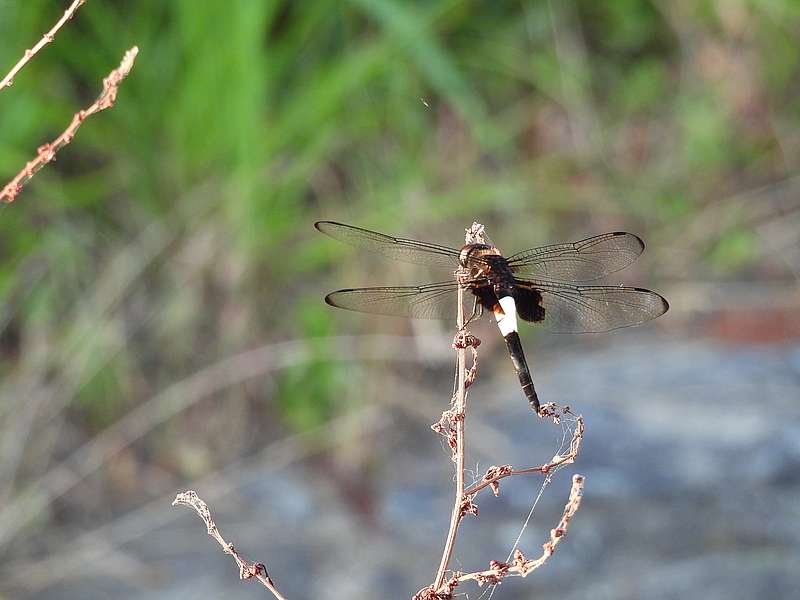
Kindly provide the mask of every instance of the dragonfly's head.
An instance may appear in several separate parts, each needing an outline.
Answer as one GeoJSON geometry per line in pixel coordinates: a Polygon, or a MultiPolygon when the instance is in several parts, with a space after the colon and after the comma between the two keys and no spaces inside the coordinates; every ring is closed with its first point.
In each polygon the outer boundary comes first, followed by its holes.
{"type": "Polygon", "coordinates": [[[484,261],[479,259],[486,256],[501,256],[500,252],[496,247],[486,244],[469,244],[462,247],[459,253],[459,263],[462,268],[469,271],[471,277],[475,278],[483,274],[488,264],[484,261]]]}

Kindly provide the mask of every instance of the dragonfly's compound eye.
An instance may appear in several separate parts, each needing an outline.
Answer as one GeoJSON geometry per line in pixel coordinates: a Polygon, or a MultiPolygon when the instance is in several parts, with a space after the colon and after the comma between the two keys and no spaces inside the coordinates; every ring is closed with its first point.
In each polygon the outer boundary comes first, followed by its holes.
{"type": "Polygon", "coordinates": [[[478,267],[474,266],[472,266],[469,273],[471,278],[477,278],[480,273],[480,271],[478,267]]]}

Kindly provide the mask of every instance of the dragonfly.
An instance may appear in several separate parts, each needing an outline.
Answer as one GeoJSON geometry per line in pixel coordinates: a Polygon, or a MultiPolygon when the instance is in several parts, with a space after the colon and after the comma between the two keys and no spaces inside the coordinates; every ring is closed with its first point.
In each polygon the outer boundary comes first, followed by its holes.
{"type": "Polygon", "coordinates": [[[518,332],[518,319],[557,333],[598,333],[641,324],[667,313],[668,301],[656,292],[643,288],[618,285],[585,285],[626,268],[640,256],[645,247],[643,240],[634,234],[620,231],[605,233],[574,242],[531,248],[506,257],[492,243],[473,243],[457,248],[393,236],[333,221],[317,221],[314,228],[334,239],[393,260],[450,270],[452,277],[443,281],[418,285],[352,288],[335,291],[324,297],[329,306],[358,312],[423,319],[452,319],[455,313],[459,287],[472,293],[473,311],[469,321],[488,312],[492,314],[504,339],[519,382],[532,410],[538,414],[541,406],[525,356],[518,332]]]}

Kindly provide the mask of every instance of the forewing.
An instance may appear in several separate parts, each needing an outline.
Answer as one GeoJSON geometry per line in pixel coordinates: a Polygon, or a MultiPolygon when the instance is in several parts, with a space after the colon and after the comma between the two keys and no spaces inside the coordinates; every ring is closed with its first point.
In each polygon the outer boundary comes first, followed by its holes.
{"type": "Polygon", "coordinates": [[[625,268],[637,259],[644,249],[644,242],[636,235],[625,232],[610,232],[572,243],[559,244],[526,250],[508,257],[508,265],[516,276],[539,278],[567,282],[586,282],[595,280],[625,268]]]}
{"type": "Polygon", "coordinates": [[[458,282],[451,281],[415,286],[375,287],[338,290],[327,295],[325,301],[331,306],[359,312],[424,319],[456,319],[458,282]]]}
{"type": "Polygon", "coordinates": [[[333,238],[352,246],[373,252],[398,261],[430,266],[446,267],[452,270],[457,269],[459,250],[450,247],[391,236],[353,226],[331,221],[320,221],[314,224],[318,230],[333,238]]]}
{"type": "Polygon", "coordinates": [[[517,281],[518,286],[528,290],[528,295],[535,296],[537,291],[541,298],[540,302],[544,312],[543,317],[538,323],[551,331],[561,333],[576,333],[603,332],[640,324],[664,314],[669,308],[667,301],[660,295],[647,289],[619,286],[575,286],[543,281],[517,281]]]}

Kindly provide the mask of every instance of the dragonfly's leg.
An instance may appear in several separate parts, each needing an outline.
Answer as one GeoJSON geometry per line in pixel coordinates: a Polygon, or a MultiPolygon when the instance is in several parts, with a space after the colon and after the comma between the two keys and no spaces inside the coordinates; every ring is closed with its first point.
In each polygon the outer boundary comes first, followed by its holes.
{"type": "Polygon", "coordinates": [[[477,296],[474,300],[472,312],[469,318],[464,322],[463,328],[465,328],[474,320],[481,317],[483,313],[483,308],[481,304],[480,305],[477,296]]]}

